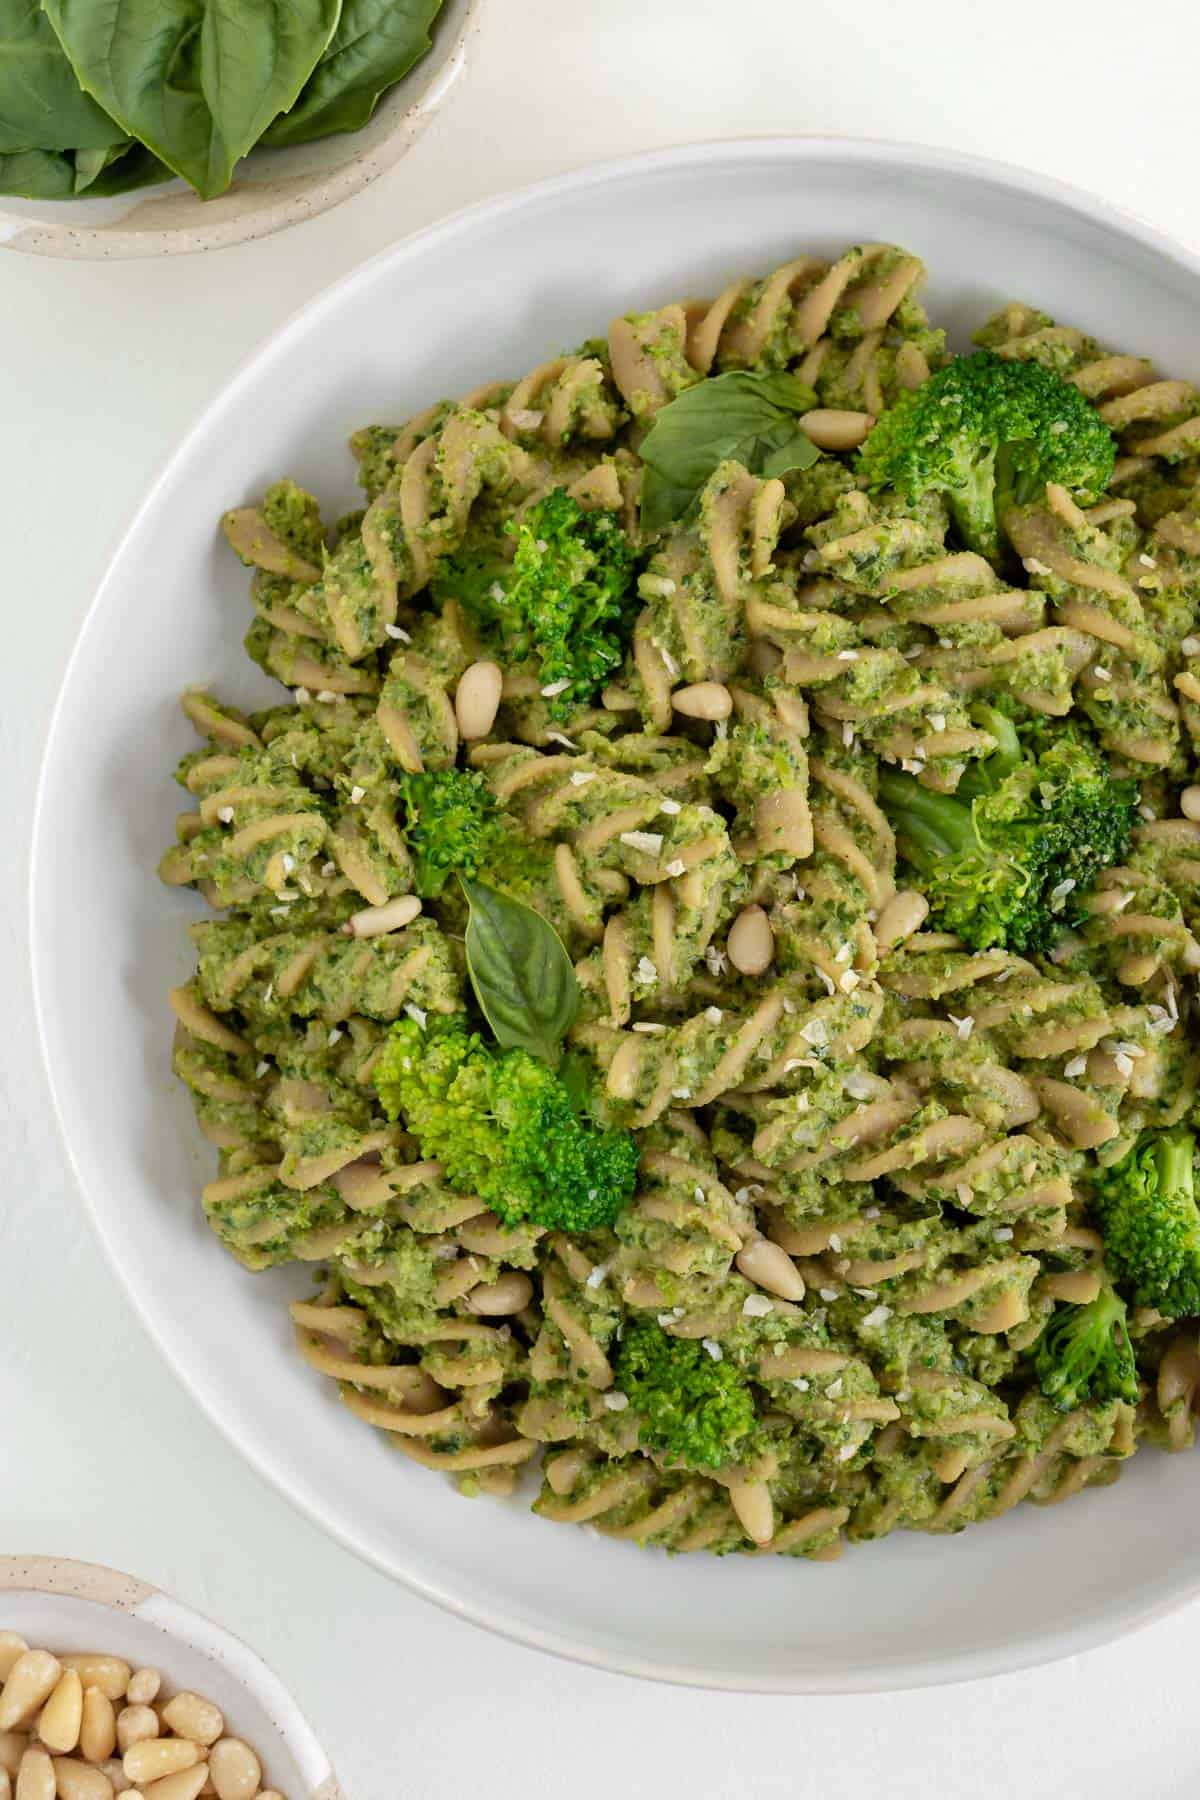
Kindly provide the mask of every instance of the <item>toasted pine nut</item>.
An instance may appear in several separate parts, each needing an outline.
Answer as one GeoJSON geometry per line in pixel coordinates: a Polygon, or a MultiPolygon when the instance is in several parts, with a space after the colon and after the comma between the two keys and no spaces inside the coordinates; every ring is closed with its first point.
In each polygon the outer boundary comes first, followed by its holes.
{"type": "Polygon", "coordinates": [[[161,1728],[158,1714],[148,1705],[133,1705],[123,1708],[116,1718],[116,1730],[117,1744],[123,1754],[137,1743],[158,1738],[161,1728]]]}
{"type": "Polygon", "coordinates": [[[172,1774],[152,1782],[142,1790],[145,1800],[195,1800],[207,1784],[209,1771],[207,1763],[202,1763],[194,1768],[172,1774]]]}
{"type": "Polygon", "coordinates": [[[1180,797],[1180,809],[1184,817],[1193,820],[1200,820],[1200,786],[1192,785],[1183,790],[1180,797]]]}
{"type": "Polygon", "coordinates": [[[36,1730],[43,1744],[51,1751],[65,1755],[78,1745],[82,1720],[83,1688],[78,1672],[74,1670],[65,1670],[42,1709],[36,1730]]]}
{"type": "Polygon", "coordinates": [[[62,1673],[62,1664],[47,1651],[34,1649],[21,1653],[12,1668],[0,1694],[0,1730],[7,1731],[29,1719],[54,1689],[62,1673]]]}
{"type": "Polygon", "coordinates": [[[923,924],[929,913],[929,905],[924,896],[914,890],[899,890],[884,905],[874,926],[874,937],[879,951],[889,950],[916,931],[923,924]]]}
{"type": "Polygon", "coordinates": [[[209,1761],[209,1773],[211,1782],[218,1800],[251,1800],[258,1794],[262,1773],[260,1761],[250,1746],[238,1738],[227,1737],[214,1744],[209,1761]]]}
{"type": "Polygon", "coordinates": [[[12,1784],[10,1775],[6,1769],[0,1768],[0,1800],[12,1800],[12,1784]]]}
{"type": "Polygon", "coordinates": [[[36,1747],[26,1751],[20,1764],[15,1785],[15,1800],[56,1800],[56,1781],[54,1767],[48,1752],[36,1747]]]}
{"type": "Polygon", "coordinates": [[[360,938],[370,938],[403,928],[412,922],[422,911],[422,901],[415,895],[401,895],[379,906],[368,907],[354,914],[341,928],[344,934],[360,938]]]}
{"type": "Polygon", "coordinates": [[[225,1727],[224,1716],[216,1705],[190,1690],[183,1690],[172,1698],[162,1709],[161,1719],[176,1735],[207,1747],[222,1737],[225,1727]]]}
{"type": "Polygon", "coordinates": [[[762,1236],[750,1240],[736,1256],[736,1265],[742,1274],[757,1285],[789,1301],[798,1302],[805,1298],[805,1284],[791,1257],[777,1244],[762,1236]]]}
{"type": "Polygon", "coordinates": [[[460,678],[455,695],[455,712],[459,733],[464,740],[476,740],[487,736],[493,728],[504,684],[501,668],[493,661],[481,660],[470,665],[460,678]]]}
{"type": "Polygon", "coordinates": [[[748,1536],[758,1545],[769,1544],[774,1534],[774,1510],[772,1498],[767,1484],[761,1481],[732,1482],[728,1490],[731,1505],[748,1536]]]}
{"type": "Polygon", "coordinates": [[[0,1732],[0,1770],[15,1778],[22,1756],[29,1745],[28,1733],[12,1731],[0,1732]]]}
{"type": "Polygon", "coordinates": [[[200,1747],[187,1740],[161,1737],[144,1739],[132,1745],[123,1758],[124,1771],[131,1781],[142,1785],[194,1767],[201,1759],[200,1747]]]}
{"type": "Polygon", "coordinates": [[[818,448],[836,452],[856,448],[864,441],[876,422],[875,416],[870,413],[837,409],[818,408],[801,415],[798,421],[801,428],[818,448]]]}
{"type": "Polygon", "coordinates": [[[466,1297],[471,1310],[482,1316],[506,1316],[520,1312],[529,1304],[533,1294],[533,1285],[528,1276],[519,1271],[508,1271],[490,1284],[484,1283],[472,1289],[466,1297]]]}
{"type": "Polygon", "coordinates": [[[27,1642],[17,1633],[5,1631],[0,1633],[0,1681],[6,1680],[13,1666],[20,1656],[30,1648],[27,1642]]]}
{"type": "Polygon", "coordinates": [[[135,1671],[129,1682],[126,1697],[130,1705],[151,1705],[160,1693],[162,1682],[161,1674],[156,1668],[144,1667],[135,1671]]]}
{"type": "Polygon", "coordinates": [[[53,1764],[59,1800],[112,1800],[112,1786],[107,1777],[102,1771],[80,1760],[62,1757],[54,1757],[53,1764]]]}
{"type": "Polygon", "coordinates": [[[112,1703],[100,1689],[90,1686],[83,1692],[82,1715],[79,1742],[83,1755],[90,1763],[102,1764],[112,1757],[116,1742],[116,1719],[112,1703]]]}
{"type": "Polygon", "coordinates": [[[774,938],[769,918],[761,906],[751,905],[743,909],[734,922],[728,934],[726,948],[731,964],[743,974],[756,975],[763,973],[770,965],[774,955],[774,938]]]}
{"type": "Polygon", "coordinates": [[[713,721],[728,719],[732,710],[732,698],[728,688],[724,684],[713,681],[706,681],[675,689],[671,695],[671,702],[674,710],[688,717],[713,721]]]}
{"type": "Polygon", "coordinates": [[[114,1703],[125,1697],[132,1672],[129,1664],[120,1658],[103,1654],[68,1654],[60,1658],[64,1667],[75,1669],[80,1675],[84,1688],[97,1687],[114,1703]]]}

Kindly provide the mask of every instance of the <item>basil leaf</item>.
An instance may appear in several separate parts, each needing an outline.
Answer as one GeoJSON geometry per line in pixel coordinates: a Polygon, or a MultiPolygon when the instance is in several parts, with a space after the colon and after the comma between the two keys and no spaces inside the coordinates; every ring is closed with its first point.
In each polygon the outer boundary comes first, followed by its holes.
{"type": "Polygon", "coordinates": [[[83,161],[84,153],[76,154],[76,193],[85,193],[88,198],[114,196],[173,179],[173,172],[141,144],[133,143],[115,156],[108,159],[94,174],[90,174],[90,165],[83,161]]]}
{"type": "Polygon", "coordinates": [[[69,155],[44,150],[28,150],[0,155],[0,193],[29,199],[67,199],[74,194],[74,168],[69,155]]]}
{"type": "Polygon", "coordinates": [[[43,0],[45,10],[80,82],[120,124],[207,199],[228,188],[234,167],[279,112],[292,104],[330,40],[341,9],[336,0],[184,0],[43,0]]]}
{"type": "Polygon", "coordinates": [[[402,78],[431,47],[430,26],[442,7],[444,0],[343,0],[342,13],[333,37],[294,106],[271,126],[262,140],[267,145],[285,147],[360,128],[367,122],[383,92],[402,78]]]}
{"type": "MultiPolygon", "coordinates": [[[[0,0],[0,154],[101,148],[122,140],[122,130],[82,89],[57,38],[36,0],[0,0]]],[[[51,180],[48,170],[37,176],[30,164],[19,178],[40,185],[51,180]]]]}
{"type": "Polygon", "coordinates": [[[684,512],[722,460],[737,460],[753,474],[779,474],[788,469],[807,466],[821,454],[796,424],[796,418],[816,404],[812,389],[789,374],[731,371],[688,387],[658,412],[639,452],[648,470],[643,486],[642,523],[646,529],[660,530],[684,512]]]}
{"type": "Polygon", "coordinates": [[[556,931],[539,913],[484,883],[460,878],[470,910],[465,942],[468,970],[478,1003],[502,1048],[521,1048],[553,1065],[558,1061],[561,1044],[577,1013],[579,997],[573,966],[556,931]]]}

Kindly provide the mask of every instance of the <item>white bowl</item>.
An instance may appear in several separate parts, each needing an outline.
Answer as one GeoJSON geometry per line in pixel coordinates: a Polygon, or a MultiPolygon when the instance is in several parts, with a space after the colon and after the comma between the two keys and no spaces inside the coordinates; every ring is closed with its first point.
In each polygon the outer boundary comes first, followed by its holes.
{"type": "Polygon", "coordinates": [[[268,1666],[239,1639],[171,1597],[133,1577],[96,1565],[58,1558],[5,1556],[0,1557],[0,1631],[16,1631],[35,1647],[60,1653],[101,1652],[117,1655],[136,1667],[157,1667],[168,1690],[192,1689],[219,1705],[230,1733],[244,1738],[261,1758],[265,1779],[291,1800],[346,1800],[327,1759],[297,1705],[268,1666]]]}
{"type": "Polygon", "coordinates": [[[388,250],[306,308],[250,359],[189,435],[136,516],[94,604],[65,680],[47,751],[35,835],[32,903],[35,979],[46,1060],[65,1137],[97,1229],[151,1336],[210,1416],[260,1471],[333,1535],[432,1600],[528,1643],[609,1668],[693,1683],[773,1691],[849,1691],[982,1676],[1081,1650],[1162,1613],[1200,1589],[1197,1468],[1147,1451],[1119,1484],[1048,1511],[1028,1507],[951,1540],[910,1535],[855,1549],[833,1564],[663,1557],[543,1521],[516,1505],[466,1501],[351,1417],[292,1349],[283,1300],[309,1286],[306,1274],[245,1275],[207,1233],[196,1194],[211,1162],[170,1073],[166,989],[188,973],[187,903],[158,886],[153,871],[179,805],[168,772],[190,739],[176,708],[176,690],[201,678],[242,704],[266,692],[239,645],[249,615],[245,576],[218,538],[217,516],[286,471],[339,509],[353,500],[346,434],[368,420],[402,419],[436,398],[533,365],[630,307],[719,290],[734,272],[769,269],[803,247],[830,250],[860,239],[895,238],[928,258],[932,312],[964,341],[971,326],[1009,296],[1025,296],[1115,344],[1151,352],[1169,372],[1199,377],[1200,264],[1147,227],[1048,179],[932,150],[841,141],[763,140],[687,148],[590,169],[472,209],[388,250]]]}
{"type": "Polygon", "coordinates": [[[239,166],[236,179],[227,193],[204,203],[181,179],[113,198],[48,203],[0,195],[0,248],[62,258],[115,259],[189,253],[222,248],[265,236],[322,213],[362,190],[399,160],[418,138],[463,72],[484,0],[447,0],[432,31],[432,49],[384,97],[363,129],[290,149],[253,151],[239,166]]]}

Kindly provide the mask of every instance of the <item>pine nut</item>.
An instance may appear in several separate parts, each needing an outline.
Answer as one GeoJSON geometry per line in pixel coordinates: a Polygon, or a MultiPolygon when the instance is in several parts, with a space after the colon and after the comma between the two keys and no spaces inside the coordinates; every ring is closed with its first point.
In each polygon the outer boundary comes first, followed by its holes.
{"type": "Polygon", "coordinates": [[[761,975],[770,965],[774,955],[774,939],[770,922],[764,909],[757,905],[750,905],[741,911],[728,933],[726,948],[730,961],[737,970],[746,975],[761,975]]]}
{"type": "Polygon", "coordinates": [[[37,1724],[37,1734],[47,1749],[65,1756],[78,1745],[82,1716],[83,1688],[77,1671],[65,1670],[42,1710],[37,1724]]]}
{"type": "Polygon", "coordinates": [[[17,1659],[29,1649],[27,1642],[18,1634],[6,1631],[0,1633],[0,1681],[5,1681],[17,1659]]]}
{"type": "Polygon", "coordinates": [[[207,1763],[203,1763],[184,1771],[174,1773],[151,1783],[141,1790],[146,1800],[195,1800],[207,1783],[209,1772],[207,1763]]]}
{"type": "Polygon", "coordinates": [[[18,1656],[0,1693],[0,1730],[7,1731],[27,1720],[42,1704],[53,1690],[62,1674],[62,1666],[54,1656],[43,1650],[27,1650],[18,1656]]]}
{"type": "Polygon", "coordinates": [[[455,712],[459,733],[464,740],[470,741],[486,737],[492,730],[500,702],[503,685],[502,671],[495,662],[483,660],[471,664],[460,677],[455,696],[455,712]]]}
{"type": "Polygon", "coordinates": [[[284,1796],[279,1791],[272,1788],[268,1790],[262,1790],[256,1800],[284,1800],[284,1796]]]}
{"type": "Polygon", "coordinates": [[[158,1738],[161,1729],[158,1715],[151,1707],[144,1705],[126,1706],[116,1717],[116,1732],[117,1744],[123,1754],[139,1742],[158,1738]]]}
{"type": "Polygon", "coordinates": [[[368,938],[382,935],[407,926],[419,915],[422,909],[422,901],[415,895],[401,895],[381,905],[366,908],[354,914],[342,928],[343,933],[359,938],[368,938]]]}
{"type": "Polygon", "coordinates": [[[53,1764],[57,1787],[58,1800],[112,1800],[113,1787],[102,1771],[82,1761],[55,1756],[53,1764]]]}
{"type": "Polygon", "coordinates": [[[262,1771],[258,1757],[248,1744],[238,1738],[228,1737],[214,1745],[209,1761],[210,1779],[218,1800],[252,1800],[258,1795],[262,1771]]]}
{"type": "Polygon", "coordinates": [[[1200,786],[1192,785],[1183,790],[1180,797],[1180,808],[1183,816],[1193,821],[1200,820],[1200,786]]]}
{"type": "Polygon", "coordinates": [[[730,1503],[743,1528],[754,1543],[761,1546],[769,1543],[774,1535],[774,1510],[772,1498],[767,1484],[762,1481],[733,1482],[728,1489],[730,1503]]]}
{"type": "Polygon", "coordinates": [[[0,1769],[13,1778],[17,1773],[22,1755],[29,1745],[28,1733],[12,1731],[0,1732],[0,1769]]]}
{"type": "Polygon", "coordinates": [[[151,1705],[160,1693],[162,1682],[161,1674],[156,1668],[144,1667],[134,1672],[129,1681],[126,1697],[130,1705],[151,1705]]]}
{"type": "Polygon", "coordinates": [[[82,1717],[79,1741],[83,1755],[90,1763],[102,1764],[112,1757],[116,1742],[116,1718],[112,1703],[100,1689],[91,1686],[83,1691],[82,1717]]]}
{"type": "Polygon", "coordinates": [[[913,890],[900,890],[885,903],[874,926],[874,937],[879,951],[888,951],[920,928],[929,914],[929,905],[924,896],[913,890]]]}
{"type": "Polygon", "coordinates": [[[519,1271],[508,1271],[490,1284],[485,1283],[473,1288],[467,1296],[467,1302],[473,1311],[482,1316],[494,1317],[507,1316],[520,1312],[528,1305],[533,1295],[533,1285],[528,1276],[519,1271]]]}
{"type": "Polygon", "coordinates": [[[671,695],[671,702],[674,710],[688,717],[710,721],[726,720],[732,712],[732,698],[728,688],[720,682],[707,681],[675,689],[671,695]]]}
{"type": "Polygon", "coordinates": [[[201,1751],[197,1745],[187,1740],[161,1737],[144,1739],[132,1745],[123,1758],[124,1771],[130,1780],[141,1786],[178,1772],[190,1770],[201,1760],[201,1751]]]}
{"type": "Polygon", "coordinates": [[[114,1656],[99,1654],[66,1654],[61,1659],[64,1668],[74,1668],[80,1675],[84,1688],[97,1687],[114,1703],[126,1696],[132,1671],[128,1662],[114,1656]]]}
{"type": "Polygon", "coordinates": [[[849,410],[816,408],[800,416],[798,422],[801,428],[818,448],[834,452],[850,450],[859,446],[866,438],[876,422],[875,416],[869,413],[849,410]]]}
{"type": "Polygon", "coordinates": [[[40,1748],[31,1748],[25,1752],[19,1768],[15,1785],[15,1800],[56,1800],[56,1779],[52,1761],[48,1753],[40,1748]]]}
{"type": "Polygon", "coordinates": [[[0,1800],[12,1800],[12,1784],[10,1775],[6,1769],[0,1768],[0,1800]]]}
{"type": "Polygon", "coordinates": [[[110,1758],[101,1765],[101,1770],[107,1777],[116,1795],[131,1790],[131,1785],[124,1773],[123,1766],[119,1760],[110,1758]]]}
{"type": "Polygon", "coordinates": [[[216,1705],[190,1690],[183,1690],[172,1698],[162,1710],[161,1718],[176,1735],[207,1747],[216,1742],[223,1734],[225,1727],[224,1717],[216,1705]]]}
{"type": "Polygon", "coordinates": [[[805,1296],[805,1284],[791,1257],[777,1244],[761,1235],[748,1242],[736,1256],[736,1265],[742,1274],[757,1285],[789,1301],[800,1302],[805,1296]]]}

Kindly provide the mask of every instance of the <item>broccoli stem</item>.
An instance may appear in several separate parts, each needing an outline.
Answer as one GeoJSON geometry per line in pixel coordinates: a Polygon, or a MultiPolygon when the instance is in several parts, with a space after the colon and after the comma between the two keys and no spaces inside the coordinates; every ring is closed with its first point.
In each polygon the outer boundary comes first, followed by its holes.
{"type": "Polygon", "coordinates": [[[1194,1139],[1190,1132],[1178,1130],[1161,1135],[1155,1147],[1161,1191],[1177,1195],[1181,1202],[1195,1202],[1193,1153],[1194,1139]]]}
{"type": "Polygon", "coordinates": [[[936,793],[924,787],[912,776],[886,768],[880,775],[879,798],[910,861],[919,867],[943,858],[959,855],[979,846],[970,807],[952,795],[936,793]]]}
{"type": "Polygon", "coordinates": [[[994,563],[998,562],[1002,550],[997,520],[996,493],[996,454],[994,448],[983,445],[969,463],[964,458],[962,483],[947,489],[945,497],[952,521],[960,537],[967,546],[994,563]]]}

